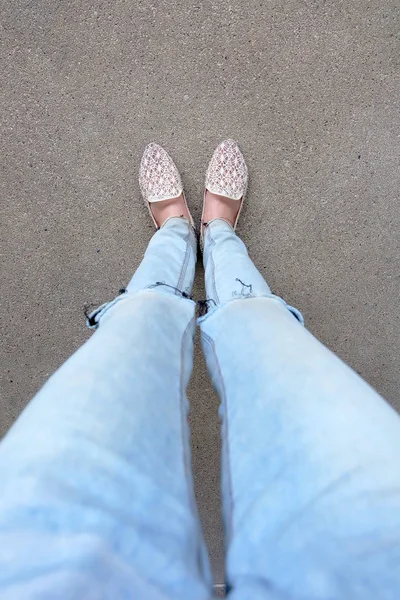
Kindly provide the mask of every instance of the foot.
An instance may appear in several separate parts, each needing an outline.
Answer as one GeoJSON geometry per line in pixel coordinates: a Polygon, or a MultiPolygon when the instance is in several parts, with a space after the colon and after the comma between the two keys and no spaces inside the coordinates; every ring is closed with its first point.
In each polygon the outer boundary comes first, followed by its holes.
{"type": "Polygon", "coordinates": [[[160,228],[167,219],[173,217],[185,217],[190,223],[191,217],[182,193],[179,197],[162,201],[150,203],[149,206],[154,220],[158,227],[160,228]]]}
{"type": "Polygon", "coordinates": [[[202,219],[203,223],[207,223],[212,220],[217,218],[221,218],[229,222],[234,227],[238,215],[240,204],[237,200],[233,200],[228,197],[213,193],[206,189],[205,194],[203,215],[202,219]]]}
{"type": "Polygon", "coordinates": [[[175,217],[184,217],[193,225],[193,221],[187,206],[180,175],[172,159],[162,147],[154,143],[150,143],[145,150],[141,162],[139,176],[139,182],[143,197],[148,207],[156,227],[160,228],[168,218],[175,217]]]}
{"type": "Polygon", "coordinates": [[[221,143],[215,151],[208,167],[206,177],[202,221],[201,236],[203,236],[204,224],[216,218],[221,218],[228,221],[235,229],[247,187],[248,177],[248,170],[243,156],[236,142],[229,139],[221,143]]]}

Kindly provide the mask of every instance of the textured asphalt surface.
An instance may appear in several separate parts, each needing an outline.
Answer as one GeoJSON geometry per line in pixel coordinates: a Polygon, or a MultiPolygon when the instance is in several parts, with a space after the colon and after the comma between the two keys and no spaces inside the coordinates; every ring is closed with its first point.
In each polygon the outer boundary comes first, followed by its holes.
{"type": "MultiPolygon", "coordinates": [[[[225,137],[237,138],[247,159],[251,176],[248,200],[238,231],[274,292],[302,310],[308,327],[399,409],[400,372],[399,167],[399,12],[397,0],[329,1],[321,0],[157,1],[13,0],[2,5],[0,113],[1,125],[1,403],[0,408],[1,434],[8,428],[49,375],[91,334],[84,327],[83,306],[110,300],[138,266],[153,230],[139,195],[137,171],[144,144],[154,140],[167,147],[181,171],[194,218],[200,218],[204,172],[214,147],[225,137]]],[[[190,389],[193,459],[197,495],[217,583],[223,581],[222,532],[219,514],[219,448],[218,401],[211,389],[198,347],[190,389]]],[[[200,267],[194,293],[203,296],[200,267]]]]}

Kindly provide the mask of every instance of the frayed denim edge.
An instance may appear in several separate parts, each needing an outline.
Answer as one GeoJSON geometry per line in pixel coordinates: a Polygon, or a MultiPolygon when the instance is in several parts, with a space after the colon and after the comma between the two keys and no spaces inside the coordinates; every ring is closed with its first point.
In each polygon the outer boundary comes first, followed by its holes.
{"type": "Polygon", "coordinates": [[[157,289],[147,288],[131,292],[127,291],[127,290],[112,300],[101,305],[86,316],[86,324],[89,329],[94,330],[98,328],[101,318],[114,306],[118,303],[124,300],[126,301],[141,293],[152,293],[161,294],[172,298],[192,302],[195,306],[196,304],[191,298],[180,296],[161,290],[157,286],[157,289]]]}
{"type": "Polygon", "coordinates": [[[299,322],[304,327],[304,318],[301,312],[297,308],[293,307],[288,304],[280,297],[273,294],[262,294],[258,295],[253,295],[245,296],[233,298],[222,304],[214,307],[208,311],[206,315],[199,317],[197,321],[198,325],[199,325],[214,314],[216,312],[227,305],[238,300],[245,300],[255,298],[262,298],[269,299],[277,301],[283,305],[299,322]]]}

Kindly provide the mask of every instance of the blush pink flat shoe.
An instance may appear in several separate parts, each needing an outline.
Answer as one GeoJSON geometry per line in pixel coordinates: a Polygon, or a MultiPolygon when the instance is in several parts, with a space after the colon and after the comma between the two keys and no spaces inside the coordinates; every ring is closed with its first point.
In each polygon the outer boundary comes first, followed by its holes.
{"type": "Polygon", "coordinates": [[[203,208],[200,237],[201,235],[201,245],[203,245],[204,213],[206,198],[206,191],[229,198],[238,202],[238,210],[233,227],[235,229],[240,215],[248,183],[248,170],[243,155],[240,150],[238,144],[233,140],[229,139],[220,143],[214,152],[208,167],[206,175],[203,208]]]}
{"type": "Polygon", "coordinates": [[[194,229],[193,219],[188,209],[181,179],[178,169],[170,156],[162,147],[155,143],[150,143],[145,149],[141,161],[139,173],[139,183],[143,198],[147,206],[152,219],[158,230],[159,226],[155,219],[151,209],[151,204],[154,203],[179,197],[182,194],[190,219],[190,223],[194,229]]]}

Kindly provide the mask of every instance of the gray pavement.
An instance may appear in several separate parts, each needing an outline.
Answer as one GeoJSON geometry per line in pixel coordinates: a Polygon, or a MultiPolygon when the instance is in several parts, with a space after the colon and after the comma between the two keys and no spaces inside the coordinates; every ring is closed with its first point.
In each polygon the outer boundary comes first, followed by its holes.
{"type": "MultiPolygon", "coordinates": [[[[5,432],[46,378],[90,335],[84,326],[82,308],[87,303],[101,303],[111,298],[137,268],[153,230],[139,195],[137,171],[144,145],[153,139],[167,148],[180,168],[194,216],[200,218],[204,172],[213,148],[228,135],[238,140],[248,161],[251,179],[247,204],[238,231],[248,246],[253,259],[275,292],[303,311],[308,328],[399,408],[400,375],[399,166],[399,14],[396,0],[342,2],[319,0],[254,1],[98,1],[15,0],[3,3],[1,25],[1,293],[1,433],[5,432]]],[[[218,483],[219,428],[217,418],[218,401],[210,386],[198,346],[190,389],[193,457],[197,495],[217,583],[223,581],[222,546],[218,483]]],[[[201,268],[194,293],[203,295],[201,268]]]]}

